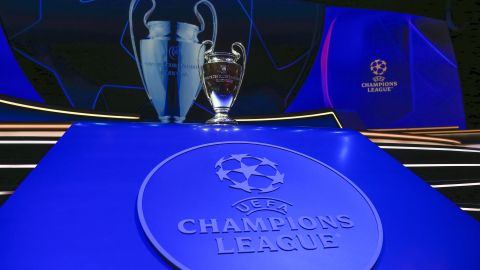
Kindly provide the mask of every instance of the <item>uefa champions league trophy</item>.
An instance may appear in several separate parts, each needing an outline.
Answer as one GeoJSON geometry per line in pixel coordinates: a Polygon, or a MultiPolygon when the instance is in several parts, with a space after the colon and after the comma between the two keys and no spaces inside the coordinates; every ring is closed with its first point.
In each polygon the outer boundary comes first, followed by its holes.
{"type": "Polygon", "coordinates": [[[145,14],[143,20],[145,26],[149,32],[148,37],[140,40],[140,58],[138,57],[133,26],[133,12],[138,0],[131,0],[129,12],[129,21],[132,46],[140,76],[148,96],[158,115],[159,119],[162,123],[168,123],[173,114],[175,123],[182,123],[202,87],[198,75],[199,66],[197,60],[198,52],[203,50],[197,36],[205,30],[205,21],[197,9],[200,4],[206,5],[212,13],[213,21],[212,42],[215,43],[217,31],[217,18],[214,6],[207,0],[200,0],[194,6],[193,10],[200,23],[200,27],[195,25],[181,22],[176,23],[176,29],[175,44],[170,36],[172,24],[168,21],[147,21],[156,7],[156,0],[151,0],[152,6],[145,14]],[[169,91],[175,91],[175,104],[169,104],[169,91]],[[171,79],[169,84],[169,76],[176,76],[176,86],[171,79]],[[172,63],[172,59],[177,61],[172,63]]]}
{"type": "MultiPolygon", "coordinates": [[[[205,93],[209,100],[215,112],[215,116],[207,121],[208,124],[234,124],[238,123],[227,115],[237,97],[244,77],[246,65],[246,55],[244,46],[240,43],[236,42],[231,45],[231,52],[214,52],[214,42],[207,40],[202,43],[202,47],[210,45],[210,48],[203,53],[203,59],[199,59],[199,64],[204,59],[203,67],[199,69],[199,73],[205,93]],[[241,65],[236,62],[242,57],[244,63],[241,65]],[[240,48],[242,55],[234,49],[236,47],[240,48]]],[[[199,51],[199,58],[202,53],[202,51],[199,51]]]]}

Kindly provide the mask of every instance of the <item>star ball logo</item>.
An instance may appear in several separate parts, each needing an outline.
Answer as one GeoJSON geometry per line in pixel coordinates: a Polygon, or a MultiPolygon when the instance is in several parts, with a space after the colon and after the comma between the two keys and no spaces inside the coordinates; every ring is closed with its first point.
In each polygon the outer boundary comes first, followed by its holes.
{"type": "Polygon", "coordinates": [[[249,193],[257,189],[260,193],[265,193],[273,191],[279,188],[284,182],[284,175],[278,169],[278,165],[266,158],[253,157],[248,154],[236,154],[221,158],[215,165],[216,173],[221,181],[229,180],[232,184],[230,188],[239,189],[249,193]]]}
{"type": "MultiPolygon", "coordinates": [[[[217,161],[215,165],[216,173],[220,181],[226,181],[230,182],[229,188],[241,190],[248,193],[258,192],[259,195],[275,191],[284,183],[285,175],[279,171],[278,164],[264,157],[255,157],[248,154],[233,154],[228,156],[224,157],[217,161]]],[[[233,203],[232,207],[247,215],[260,211],[272,211],[283,214],[287,214],[288,207],[293,205],[283,200],[270,197],[260,196],[262,197],[253,197],[241,200],[237,202],[233,203]]]]}
{"type": "Polygon", "coordinates": [[[372,79],[372,82],[363,82],[361,85],[362,88],[367,89],[367,93],[390,92],[398,85],[398,81],[384,81],[387,79],[384,76],[388,70],[387,61],[380,59],[374,59],[370,64],[370,71],[375,75],[372,79]]]}
{"type": "Polygon", "coordinates": [[[370,63],[370,69],[374,75],[377,75],[377,77],[374,77],[374,81],[384,81],[385,77],[382,77],[382,75],[386,73],[387,69],[387,65],[386,61],[379,59],[377,59],[370,63]]]}

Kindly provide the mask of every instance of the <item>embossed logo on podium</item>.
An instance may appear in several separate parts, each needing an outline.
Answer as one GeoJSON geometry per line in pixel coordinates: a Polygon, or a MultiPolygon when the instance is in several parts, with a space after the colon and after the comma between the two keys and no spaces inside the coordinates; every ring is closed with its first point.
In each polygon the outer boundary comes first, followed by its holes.
{"type": "Polygon", "coordinates": [[[224,142],[200,146],[180,152],[157,165],[147,177],[139,193],[138,206],[139,217],[145,233],[155,247],[172,263],[181,268],[236,269],[256,269],[266,265],[270,268],[281,269],[291,269],[303,264],[302,269],[332,268],[341,269],[368,269],[373,266],[380,251],[382,242],[382,231],[380,221],[373,206],[365,195],[350,181],[321,162],[297,152],[276,146],[249,142],[224,142]]]}
{"type": "Polygon", "coordinates": [[[276,190],[284,181],[284,175],[278,169],[278,165],[266,158],[253,157],[248,154],[233,154],[226,157],[221,158],[215,165],[217,175],[221,181],[227,180],[232,183],[231,188],[240,189],[251,194],[255,189],[261,193],[267,193],[276,190]]]}
{"type": "MultiPolygon", "coordinates": [[[[264,157],[255,157],[248,154],[234,154],[223,157],[215,163],[216,174],[221,181],[226,181],[231,183],[230,188],[241,190],[248,193],[253,193],[258,192],[260,196],[265,193],[269,193],[278,189],[284,182],[285,175],[279,171],[278,164],[264,157]]],[[[260,211],[272,211],[283,214],[287,214],[288,207],[293,205],[281,199],[263,196],[251,197],[243,199],[232,204],[232,207],[247,215],[260,211]]]]}

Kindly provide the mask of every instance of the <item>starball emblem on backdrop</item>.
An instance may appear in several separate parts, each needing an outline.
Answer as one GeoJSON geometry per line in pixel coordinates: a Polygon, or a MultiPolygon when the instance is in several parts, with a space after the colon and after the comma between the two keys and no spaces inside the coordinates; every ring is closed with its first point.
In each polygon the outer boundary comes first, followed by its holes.
{"type": "Polygon", "coordinates": [[[386,61],[379,59],[375,59],[370,65],[370,69],[374,75],[378,75],[372,79],[375,81],[384,81],[385,79],[386,78],[381,75],[384,75],[386,73],[387,69],[387,65],[386,61]]]}
{"type": "Polygon", "coordinates": [[[370,63],[370,70],[374,76],[372,79],[372,82],[364,82],[360,84],[362,88],[367,90],[368,93],[391,92],[394,88],[398,86],[398,81],[386,81],[386,77],[384,76],[388,70],[388,66],[387,61],[378,58],[374,60],[370,63]]]}

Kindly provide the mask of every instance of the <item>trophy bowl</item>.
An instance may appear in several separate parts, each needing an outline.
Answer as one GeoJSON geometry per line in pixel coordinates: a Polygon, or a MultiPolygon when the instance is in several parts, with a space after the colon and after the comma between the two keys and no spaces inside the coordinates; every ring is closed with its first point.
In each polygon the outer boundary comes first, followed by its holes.
{"type": "Polygon", "coordinates": [[[206,50],[204,56],[204,64],[199,70],[202,83],[205,93],[213,108],[215,113],[214,117],[207,121],[208,124],[237,124],[235,120],[230,118],[228,114],[237,97],[243,80],[245,69],[245,48],[241,43],[237,42],[233,43],[231,47],[231,52],[213,52],[214,47],[213,42],[207,40],[202,43],[202,46],[211,45],[210,49],[206,50]],[[242,55],[234,50],[235,46],[239,48],[243,54],[243,66],[236,62],[242,57],[242,55]]]}

